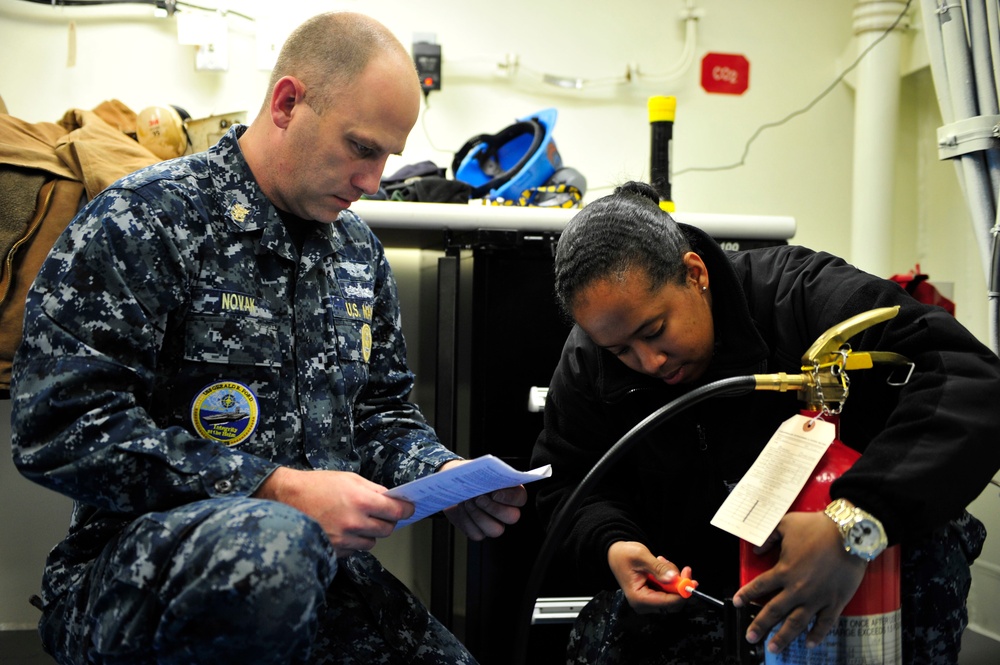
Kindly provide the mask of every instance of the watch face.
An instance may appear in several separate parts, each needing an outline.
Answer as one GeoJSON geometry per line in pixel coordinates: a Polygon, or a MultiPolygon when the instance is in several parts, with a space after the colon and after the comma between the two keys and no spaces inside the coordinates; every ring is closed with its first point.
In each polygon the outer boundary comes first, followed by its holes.
{"type": "Polygon", "coordinates": [[[862,520],[852,525],[848,532],[848,543],[851,549],[861,552],[870,553],[875,552],[879,547],[881,543],[881,534],[878,528],[869,520],[862,520]]]}

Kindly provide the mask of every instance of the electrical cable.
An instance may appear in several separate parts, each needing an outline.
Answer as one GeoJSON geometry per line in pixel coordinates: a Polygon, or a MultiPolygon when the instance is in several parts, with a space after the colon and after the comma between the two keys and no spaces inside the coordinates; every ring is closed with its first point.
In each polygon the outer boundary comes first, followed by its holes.
{"type": "Polygon", "coordinates": [[[611,447],[605,453],[584,477],[568,498],[551,523],[527,581],[522,602],[517,611],[514,656],[514,664],[526,665],[527,645],[532,613],[542,581],[549,564],[570,526],[570,519],[577,511],[581,502],[590,493],[612,465],[620,460],[639,440],[640,435],[690,407],[708,398],[720,396],[739,396],[753,391],[757,384],[756,376],[748,375],[718,380],[697,388],[659,408],[634,426],[611,447]]]}
{"type": "Polygon", "coordinates": [[[131,4],[154,5],[161,9],[167,9],[169,5],[176,4],[165,0],[23,0],[23,1],[52,6],[94,6],[124,4],[131,4]]]}
{"type": "Polygon", "coordinates": [[[521,70],[546,85],[569,90],[579,90],[624,85],[636,82],[645,82],[662,83],[675,81],[687,73],[694,61],[697,44],[697,24],[701,16],[701,11],[695,7],[695,0],[686,0],[684,9],[680,15],[685,27],[685,38],[680,57],[671,70],[663,73],[648,74],[640,71],[638,64],[634,66],[630,63],[626,68],[626,73],[622,76],[615,76],[590,79],[580,77],[556,75],[533,69],[520,63],[515,56],[514,62],[510,61],[509,54],[506,62],[498,63],[499,68],[508,72],[508,76],[512,78],[521,70]]]}
{"type": "Polygon", "coordinates": [[[685,24],[685,40],[681,55],[676,65],[668,72],[661,74],[645,74],[640,72],[637,67],[635,71],[629,71],[629,75],[643,81],[660,82],[672,82],[677,80],[686,73],[694,62],[697,38],[697,24],[699,16],[694,5],[694,0],[688,0],[685,11],[681,14],[685,24]]]}
{"type": "Polygon", "coordinates": [[[251,22],[256,22],[254,18],[246,14],[228,9],[219,9],[197,5],[179,0],[22,0],[26,2],[51,6],[80,7],[90,7],[126,4],[149,5],[165,11],[172,16],[178,7],[193,9],[208,12],[215,12],[219,11],[225,14],[231,14],[251,22]]]}
{"type": "Polygon", "coordinates": [[[256,22],[255,18],[249,15],[229,9],[219,9],[201,6],[179,0],[172,2],[168,0],[168,4],[174,4],[179,7],[183,7],[208,12],[220,12],[225,15],[232,15],[241,18],[250,22],[256,22]]]}
{"type": "Polygon", "coordinates": [[[735,169],[744,165],[751,146],[761,133],[765,130],[783,125],[796,117],[809,111],[839,85],[849,73],[855,69],[871,50],[887,37],[898,25],[909,10],[912,0],[907,0],[906,5],[890,26],[866,48],[862,51],[852,63],[845,69],[818,95],[802,108],[790,113],[780,120],[764,124],[758,127],[745,144],[743,152],[739,161],[728,165],[709,167],[689,167],[673,172],[672,176],[679,176],[691,172],[711,172],[735,169]]]}
{"type": "Polygon", "coordinates": [[[424,100],[424,107],[423,111],[420,115],[420,121],[423,132],[428,144],[435,152],[454,155],[455,151],[449,151],[440,148],[435,144],[427,125],[427,116],[431,108],[429,104],[429,94],[425,91],[424,100]]]}

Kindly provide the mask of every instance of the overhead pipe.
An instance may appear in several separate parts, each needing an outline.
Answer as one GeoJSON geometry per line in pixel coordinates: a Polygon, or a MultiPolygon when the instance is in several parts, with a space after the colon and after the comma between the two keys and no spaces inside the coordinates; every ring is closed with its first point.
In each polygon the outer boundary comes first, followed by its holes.
{"type": "MultiPolygon", "coordinates": [[[[971,51],[967,39],[965,19],[961,4],[940,3],[936,11],[939,22],[945,60],[945,67],[948,73],[948,92],[952,105],[954,120],[958,121],[979,116],[978,100],[973,69],[971,51]]],[[[995,220],[992,193],[983,153],[977,151],[964,154],[957,158],[961,164],[966,196],[968,201],[985,274],[989,274],[989,246],[985,241],[995,220]]]]}
{"type": "Polygon", "coordinates": [[[892,228],[897,132],[901,79],[902,32],[909,27],[906,17],[900,18],[907,8],[906,0],[858,0],[853,13],[853,27],[859,54],[871,47],[871,52],[858,64],[855,109],[852,194],[851,260],[858,267],[871,273],[887,277],[892,274],[892,228]]]}
{"type": "MultiPolygon", "coordinates": [[[[939,153],[960,139],[957,123],[977,118],[984,112],[979,105],[986,104],[988,114],[994,107],[990,96],[996,98],[996,64],[998,60],[998,41],[997,10],[993,2],[972,7],[970,14],[971,25],[967,39],[965,16],[960,3],[937,0],[922,0],[922,11],[932,74],[944,125],[939,131],[939,153]],[[981,85],[987,90],[977,90],[981,85]]],[[[988,281],[989,339],[994,352],[1000,352],[1000,248],[997,243],[1000,232],[1000,208],[997,204],[996,185],[987,164],[987,154],[995,155],[996,146],[989,148],[958,150],[941,158],[951,157],[955,163],[959,181],[968,205],[985,275],[988,281]]]]}
{"type": "MultiPolygon", "coordinates": [[[[998,60],[997,19],[997,5],[995,1],[965,0],[970,50],[972,54],[972,69],[977,108],[980,116],[1000,117],[1000,106],[997,99],[996,65],[998,60]]],[[[1000,189],[1000,152],[995,145],[982,151],[987,175],[978,177],[984,187],[988,186],[992,199],[982,199],[979,225],[988,224],[991,211],[993,215],[993,228],[984,234],[984,230],[976,226],[976,237],[986,266],[987,298],[989,305],[989,330],[990,344],[995,354],[1000,350],[1000,325],[997,320],[1000,313],[1000,273],[997,263],[1000,259],[1000,246],[997,242],[1000,231],[1000,206],[997,201],[997,193],[1000,189]]],[[[993,132],[995,137],[998,125],[994,125],[993,132]]]]}
{"type": "MultiPolygon", "coordinates": [[[[967,41],[965,18],[960,4],[939,3],[935,13],[938,17],[947,74],[948,95],[951,102],[953,119],[957,122],[980,115],[970,46],[967,41]]],[[[988,273],[988,245],[983,242],[994,222],[993,199],[983,153],[977,151],[966,153],[957,158],[962,171],[966,197],[969,203],[977,240],[980,246],[984,269],[988,273]]]]}
{"type": "MultiPolygon", "coordinates": [[[[967,22],[978,111],[980,115],[993,116],[1000,114],[1000,105],[998,101],[994,65],[994,58],[991,52],[991,30],[995,35],[997,26],[989,23],[991,12],[995,21],[996,0],[992,0],[988,3],[995,11],[989,12],[985,0],[966,0],[967,22]]],[[[996,147],[984,150],[992,192],[1000,192],[1000,151],[996,147]]]]}
{"type": "MultiPolygon", "coordinates": [[[[996,0],[966,0],[967,20],[979,115],[1000,117],[1000,104],[997,78],[1000,60],[1000,27],[998,23],[997,4],[996,0]]],[[[995,352],[1000,352],[1000,267],[1000,189],[1000,150],[996,146],[983,150],[988,176],[988,183],[993,194],[992,205],[994,216],[994,224],[988,236],[978,238],[987,258],[986,276],[988,281],[989,335],[991,347],[995,352]]],[[[988,220],[990,210],[983,210],[984,221],[988,220]]],[[[993,131],[995,135],[999,126],[995,125],[993,131]]]]}

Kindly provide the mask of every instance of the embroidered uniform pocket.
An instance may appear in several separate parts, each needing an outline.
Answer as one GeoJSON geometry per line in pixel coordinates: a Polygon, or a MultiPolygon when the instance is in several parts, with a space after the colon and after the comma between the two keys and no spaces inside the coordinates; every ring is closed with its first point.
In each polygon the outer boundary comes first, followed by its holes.
{"type": "Polygon", "coordinates": [[[334,317],[334,327],[336,340],[337,354],[342,361],[363,363],[367,363],[370,356],[372,340],[371,335],[371,326],[367,322],[344,317],[334,317]]]}
{"type": "Polygon", "coordinates": [[[277,327],[274,323],[247,316],[201,316],[190,317],[186,324],[184,359],[188,361],[237,365],[249,365],[276,368],[282,366],[277,327]]]}
{"type": "Polygon", "coordinates": [[[333,340],[338,358],[344,362],[369,364],[372,347],[372,326],[373,308],[370,301],[362,300],[350,300],[337,296],[330,298],[326,305],[328,320],[332,325],[333,340]]]}

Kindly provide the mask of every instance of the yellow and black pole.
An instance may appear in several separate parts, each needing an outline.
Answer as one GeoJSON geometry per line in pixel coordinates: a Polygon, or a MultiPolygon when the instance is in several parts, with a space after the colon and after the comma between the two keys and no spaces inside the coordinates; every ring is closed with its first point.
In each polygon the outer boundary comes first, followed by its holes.
{"type": "Polygon", "coordinates": [[[672,197],[670,177],[670,165],[673,125],[676,112],[676,96],[653,96],[648,99],[648,112],[651,129],[650,184],[658,191],[660,198],[660,207],[667,212],[673,212],[675,209],[672,197]]]}

